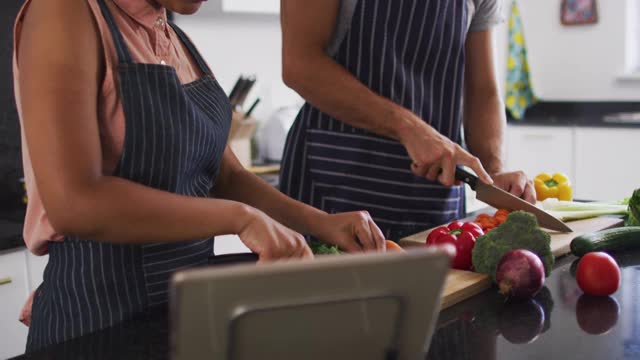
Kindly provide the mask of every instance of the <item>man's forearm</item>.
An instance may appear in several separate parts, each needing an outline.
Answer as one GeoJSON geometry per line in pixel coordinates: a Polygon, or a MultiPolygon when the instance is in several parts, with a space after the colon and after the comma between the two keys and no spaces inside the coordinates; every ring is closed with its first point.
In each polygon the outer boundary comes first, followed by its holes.
{"type": "Polygon", "coordinates": [[[325,113],[352,126],[366,129],[375,133],[395,139],[400,140],[403,131],[412,126],[415,121],[419,119],[408,110],[390,100],[375,93],[363,84],[343,67],[324,53],[319,53],[299,60],[297,65],[285,66],[285,82],[310,103],[325,113]]]}
{"type": "Polygon", "coordinates": [[[506,129],[506,121],[503,103],[498,94],[486,96],[467,96],[465,100],[464,114],[464,121],[465,139],[470,152],[479,158],[486,170],[491,174],[502,172],[504,165],[504,136],[506,129]]]}

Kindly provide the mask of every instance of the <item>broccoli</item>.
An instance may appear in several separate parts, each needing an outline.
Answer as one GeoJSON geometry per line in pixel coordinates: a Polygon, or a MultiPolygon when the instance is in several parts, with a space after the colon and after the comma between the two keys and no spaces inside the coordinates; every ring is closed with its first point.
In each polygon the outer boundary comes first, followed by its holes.
{"type": "Polygon", "coordinates": [[[550,235],[538,227],[537,220],[533,214],[522,211],[516,211],[509,214],[505,222],[487,234],[476,239],[475,245],[472,251],[472,262],[476,272],[482,273],[490,275],[494,283],[497,265],[504,254],[511,250],[518,249],[526,249],[531,251],[539,256],[545,268],[546,275],[549,276],[554,262],[554,257],[551,251],[550,244],[550,235]]]}
{"type": "Polygon", "coordinates": [[[329,245],[324,243],[317,240],[309,240],[308,244],[312,251],[314,255],[336,255],[341,253],[338,247],[334,245],[329,245]]]}
{"type": "Polygon", "coordinates": [[[628,217],[625,224],[627,226],[640,226],[640,188],[634,191],[632,196],[628,202],[628,217]]]}

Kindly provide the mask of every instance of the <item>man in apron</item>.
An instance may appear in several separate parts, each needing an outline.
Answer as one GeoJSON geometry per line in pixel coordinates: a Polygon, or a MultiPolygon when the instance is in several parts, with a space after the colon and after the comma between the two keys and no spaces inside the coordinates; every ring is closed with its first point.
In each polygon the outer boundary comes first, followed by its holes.
{"type": "Polygon", "coordinates": [[[500,97],[493,65],[492,27],[502,21],[499,0],[320,0],[314,1],[282,0],[283,80],[307,100],[289,133],[284,152],[280,184],[282,191],[292,197],[332,213],[364,208],[368,210],[387,238],[393,240],[463,216],[465,212],[463,187],[454,182],[455,166],[469,166],[485,182],[495,184],[531,202],[535,201],[535,192],[531,183],[522,172],[504,172],[502,154],[505,123],[504,106],[500,97]],[[470,152],[463,149],[463,124],[466,147],[470,152]]]}

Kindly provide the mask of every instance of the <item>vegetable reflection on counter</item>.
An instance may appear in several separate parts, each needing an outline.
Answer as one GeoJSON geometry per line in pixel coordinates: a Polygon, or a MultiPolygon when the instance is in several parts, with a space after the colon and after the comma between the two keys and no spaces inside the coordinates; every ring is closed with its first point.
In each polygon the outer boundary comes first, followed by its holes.
{"type": "Polygon", "coordinates": [[[586,333],[594,335],[602,335],[608,333],[617,323],[620,311],[618,302],[613,298],[609,296],[603,297],[598,297],[582,294],[578,300],[576,306],[576,317],[579,327],[586,333]]]}
{"type": "Polygon", "coordinates": [[[497,296],[495,306],[490,306],[479,309],[474,318],[473,322],[478,326],[482,326],[483,330],[488,331],[494,331],[510,342],[516,344],[532,343],[537,339],[539,335],[547,331],[551,326],[551,316],[554,306],[554,302],[550,290],[545,286],[533,297],[525,300],[517,299],[512,299],[505,302],[504,298],[497,296]]]}
{"type": "Polygon", "coordinates": [[[541,305],[533,299],[529,299],[522,301],[518,300],[514,301],[512,300],[506,303],[499,316],[499,328],[500,332],[505,339],[511,343],[516,344],[525,344],[534,342],[543,331],[545,320],[545,315],[541,305]]]}

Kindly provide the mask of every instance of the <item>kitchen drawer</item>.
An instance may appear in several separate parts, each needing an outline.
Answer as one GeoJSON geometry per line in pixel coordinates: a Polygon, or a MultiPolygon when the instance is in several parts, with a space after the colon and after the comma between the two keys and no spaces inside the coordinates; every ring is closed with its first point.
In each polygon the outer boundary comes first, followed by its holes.
{"type": "Polygon", "coordinates": [[[575,188],[575,197],[584,199],[614,201],[623,199],[630,196],[635,188],[640,188],[640,170],[636,157],[638,153],[638,140],[640,136],[640,129],[632,128],[576,128],[576,177],[579,181],[575,188]]]}
{"type": "Polygon", "coordinates": [[[43,256],[39,256],[33,255],[30,251],[26,250],[27,256],[27,263],[29,274],[29,287],[30,291],[33,291],[42,283],[43,279],[44,270],[48,262],[48,255],[43,256]]]}
{"type": "Polygon", "coordinates": [[[0,334],[0,358],[4,359],[24,353],[27,338],[28,328],[18,321],[20,311],[29,294],[29,283],[26,262],[26,250],[22,250],[0,253],[0,283],[4,283],[0,287],[0,334]]]}

